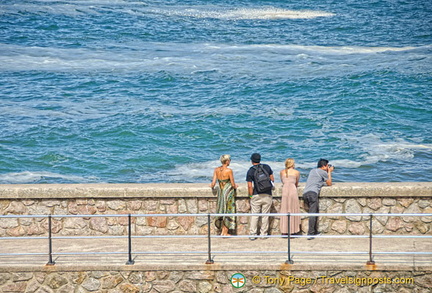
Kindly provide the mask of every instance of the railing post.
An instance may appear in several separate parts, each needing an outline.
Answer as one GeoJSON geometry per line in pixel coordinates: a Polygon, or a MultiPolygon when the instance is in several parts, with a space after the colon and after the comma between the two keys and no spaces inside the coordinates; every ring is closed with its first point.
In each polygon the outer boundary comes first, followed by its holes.
{"type": "Polygon", "coordinates": [[[134,260],[132,258],[132,245],[131,232],[132,228],[131,223],[131,214],[128,214],[128,260],[126,263],[126,265],[132,265],[134,264],[134,260]]]}
{"type": "Polygon", "coordinates": [[[373,215],[371,214],[370,213],[369,224],[369,261],[367,261],[367,265],[375,265],[375,261],[373,260],[372,249],[372,219],[373,215]]]}
{"type": "Polygon", "coordinates": [[[52,216],[50,215],[48,215],[48,231],[49,249],[49,260],[47,264],[48,265],[55,265],[55,262],[53,261],[52,254],[52,216]]]}
{"type": "Polygon", "coordinates": [[[210,214],[207,215],[208,225],[208,238],[208,261],[207,259],[206,264],[213,264],[214,262],[211,257],[211,227],[210,214]]]}
{"type": "Polygon", "coordinates": [[[287,239],[288,237],[287,243],[288,241],[288,260],[284,263],[289,264],[293,264],[294,262],[291,257],[291,246],[290,248],[291,234],[290,225],[291,221],[290,217],[290,213],[288,213],[288,235],[287,239]]]}

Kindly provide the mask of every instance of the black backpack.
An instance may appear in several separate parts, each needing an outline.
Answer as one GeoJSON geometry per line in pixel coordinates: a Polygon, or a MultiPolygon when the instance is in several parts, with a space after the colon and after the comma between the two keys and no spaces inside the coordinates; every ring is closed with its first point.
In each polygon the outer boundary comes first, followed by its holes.
{"type": "Polygon", "coordinates": [[[254,175],[254,181],[256,185],[255,188],[258,193],[265,193],[271,190],[273,186],[272,182],[271,182],[269,174],[264,168],[261,164],[257,165],[256,164],[254,175]]]}

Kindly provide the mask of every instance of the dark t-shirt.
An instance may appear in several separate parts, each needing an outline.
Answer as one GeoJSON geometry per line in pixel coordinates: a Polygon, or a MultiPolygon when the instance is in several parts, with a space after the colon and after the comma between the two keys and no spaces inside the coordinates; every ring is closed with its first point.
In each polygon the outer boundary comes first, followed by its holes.
{"type": "MultiPolygon", "coordinates": [[[[258,193],[256,189],[256,183],[254,180],[254,175],[256,168],[257,165],[253,165],[248,171],[246,177],[246,181],[249,182],[253,182],[253,195],[258,194],[258,193]]],[[[272,176],[273,172],[270,166],[266,164],[261,164],[262,167],[267,171],[270,176],[271,174],[272,176]]],[[[266,194],[272,195],[272,190],[271,190],[266,194]]]]}

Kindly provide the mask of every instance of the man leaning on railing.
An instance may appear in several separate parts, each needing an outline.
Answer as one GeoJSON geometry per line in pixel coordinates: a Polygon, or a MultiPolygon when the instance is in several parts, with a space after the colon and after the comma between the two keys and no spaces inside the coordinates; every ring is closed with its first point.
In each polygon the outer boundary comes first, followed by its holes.
{"type": "MultiPolygon", "coordinates": [[[[332,184],[332,174],[334,167],[330,165],[328,160],[324,159],[320,159],[317,164],[317,168],[311,170],[308,176],[307,182],[303,192],[303,196],[304,202],[309,213],[319,213],[319,196],[321,189],[324,184],[331,186],[332,184]]],[[[314,236],[319,235],[318,229],[317,216],[310,216],[309,219],[308,236],[309,234],[308,240],[311,240],[315,238],[314,236]]]]}

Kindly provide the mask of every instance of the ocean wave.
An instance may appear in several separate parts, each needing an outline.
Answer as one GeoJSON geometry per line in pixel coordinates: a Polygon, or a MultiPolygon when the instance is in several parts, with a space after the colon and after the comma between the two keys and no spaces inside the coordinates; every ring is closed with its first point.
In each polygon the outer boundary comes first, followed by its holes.
{"type": "Polygon", "coordinates": [[[349,46],[337,46],[339,47],[333,46],[293,46],[295,45],[289,47],[300,50],[318,52],[326,53],[347,54],[371,54],[387,52],[399,52],[413,50],[417,48],[410,46],[400,47],[371,47],[349,46]]]}
{"type": "Polygon", "coordinates": [[[4,15],[20,13],[47,14],[73,16],[88,15],[99,15],[101,14],[100,10],[122,10],[123,6],[126,10],[129,7],[139,7],[147,6],[145,2],[118,0],[100,0],[88,1],[84,0],[68,1],[46,0],[34,0],[23,3],[4,3],[0,4],[0,15],[4,15]]]}
{"type": "Polygon", "coordinates": [[[79,183],[88,183],[97,181],[97,178],[86,178],[78,176],[70,175],[65,175],[49,172],[26,171],[22,172],[1,174],[0,175],[0,184],[18,184],[41,183],[51,183],[61,181],[79,183]]]}
{"type": "Polygon", "coordinates": [[[218,44],[205,44],[209,48],[218,49],[222,51],[231,52],[231,51],[238,52],[249,50],[249,51],[260,50],[270,51],[274,53],[291,52],[298,54],[300,53],[311,52],[331,54],[373,54],[387,52],[402,52],[416,50],[422,50],[427,51],[432,49],[432,45],[428,45],[415,47],[415,46],[392,47],[390,46],[386,47],[376,46],[377,47],[369,46],[316,46],[306,45],[284,44],[240,44],[236,45],[218,44]]]}
{"type": "Polygon", "coordinates": [[[227,7],[210,5],[204,6],[191,5],[189,6],[171,6],[168,8],[152,8],[148,3],[140,2],[103,0],[87,1],[34,1],[27,3],[23,3],[11,5],[5,4],[0,5],[0,15],[26,12],[40,14],[44,13],[73,16],[82,15],[96,15],[101,14],[101,11],[112,11],[135,15],[144,15],[148,17],[149,13],[161,14],[169,17],[176,16],[198,18],[207,18],[233,20],[260,20],[295,19],[312,19],[320,17],[331,17],[336,15],[330,12],[311,10],[292,10],[275,7],[239,8],[231,9],[227,7]]]}
{"type": "Polygon", "coordinates": [[[378,134],[366,134],[368,135],[347,137],[346,138],[350,145],[357,146],[363,155],[359,156],[363,159],[363,165],[373,165],[379,162],[387,162],[392,161],[397,162],[413,159],[416,153],[425,152],[430,153],[432,149],[432,144],[418,143],[418,144],[405,141],[406,140],[400,138],[394,141],[384,141],[378,134]]]}
{"type": "Polygon", "coordinates": [[[200,43],[191,44],[185,43],[139,43],[125,49],[118,48],[114,49],[62,48],[12,45],[0,43],[0,62],[2,66],[1,71],[11,70],[64,71],[88,71],[99,70],[112,72],[114,70],[159,72],[160,71],[199,75],[218,74],[232,70],[237,72],[241,75],[253,72],[260,72],[260,69],[271,70],[275,75],[284,74],[287,68],[279,65],[288,61],[293,62],[289,68],[291,70],[305,70],[304,66],[313,71],[320,63],[328,70],[340,70],[340,66],[367,66],[378,63],[394,62],[395,58],[399,61],[405,61],[411,65],[417,61],[417,63],[426,64],[425,59],[430,59],[429,54],[415,49],[428,49],[432,47],[336,47],[263,44],[257,45],[236,45],[200,43]],[[389,52],[408,52],[413,51],[412,55],[402,56],[380,56],[374,58],[374,54],[389,52]],[[371,55],[365,59],[353,56],[353,54],[371,55]],[[339,55],[349,55],[353,57],[340,60],[339,55]],[[140,46],[139,51],[134,50],[135,46],[140,46]]]}
{"type": "MultiPolygon", "coordinates": [[[[336,159],[328,158],[331,164],[336,166],[336,172],[342,169],[346,169],[351,170],[375,165],[380,162],[386,162],[390,161],[399,162],[411,159],[415,152],[431,152],[432,148],[432,144],[414,144],[403,141],[383,143],[377,135],[368,135],[358,138],[358,141],[362,141],[364,145],[362,152],[364,153],[358,160],[344,159],[338,158],[336,159]]],[[[220,166],[219,160],[211,160],[199,163],[192,163],[177,165],[174,169],[166,171],[165,175],[174,181],[183,182],[193,182],[202,181],[202,179],[211,180],[214,168],[220,166]]],[[[245,182],[246,174],[251,165],[250,160],[237,160],[234,155],[230,167],[233,171],[237,182],[245,182]]],[[[304,161],[296,159],[296,166],[301,172],[304,178],[309,171],[317,166],[317,161],[304,161]]],[[[270,165],[274,172],[276,181],[280,182],[278,172],[284,168],[284,161],[263,161],[261,162],[270,165]]],[[[352,145],[358,145],[355,141],[352,145]]]]}
{"type": "MultiPolygon", "coordinates": [[[[202,181],[202,179],[211,180],[214,168],[220,166],[220,162],[216,160],[199,163],[190,163],[176,166],[175,169],[166,171],[165,175],[174,181],[181,182],[197,182],[197,180],[202,181]]],[[[246,174],[251,165],[250,161],[241,160],[230,163],[230,167],[233,171],[236,182],[245,182],[246,174]]],[[[333,160],[330,162],[338,168],[358,168],[367,163],[365,162],[357,162],[352,160],[344,159],[342,160],[333,160]]],[[[279,175],[279,171],[284,169],[284,161],[262,161],[262,163],[267,164],[271,167],[274,173],[275,179],[276,182],[280,182],[279,175]]],[[[316,168],[317,162],[296,162],[296,167],[305,175],[311,169],[316,168]]]]}
{"type": "Polygon", "coordinates": [[[227,18],[240,19],[311,19],[319,17],[332,17],[336,14],[322,11],[304,10],[291,10],[276,8],[266,8],[264,9],[240,9],[232,11],[229,11],[226,15],[227,18]]]}
{"type": "Polygon", "coordinates": [[[176,8],[167,10],[159,9],[154,11],[165,15],[174,16],[181,16],[199,18],[208,18],[232,20],[265,20],[288,19],[311,19],[321,17],[331,17],[336,15],[330,12],[310,10],[291,10],[274,7],[252,8],[241,8],[231,9],[214,7],[210,9],[206,7],[190,7],[182,8],[178,7],[176,8]]]}

